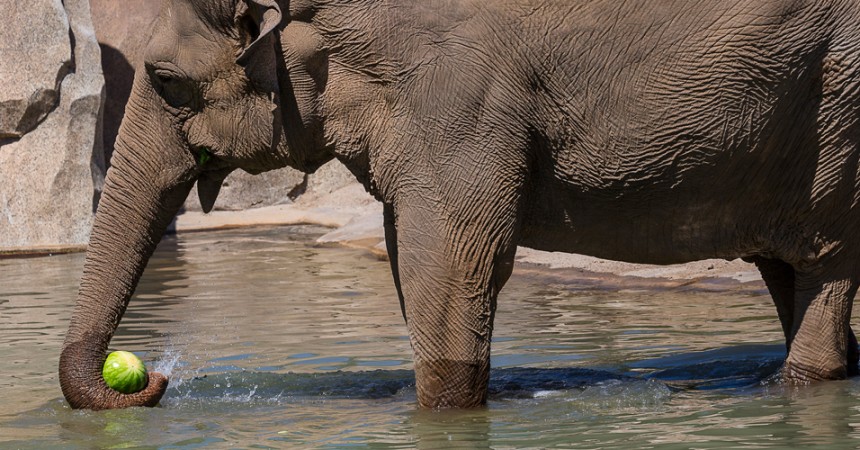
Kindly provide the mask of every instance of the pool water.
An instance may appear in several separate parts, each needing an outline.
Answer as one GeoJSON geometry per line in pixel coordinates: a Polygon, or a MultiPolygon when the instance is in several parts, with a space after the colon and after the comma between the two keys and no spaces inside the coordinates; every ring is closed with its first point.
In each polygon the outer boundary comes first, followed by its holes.
{"type": "Polygon", "coordinates": [[[785,355],[775,310],[761,284],[705,289],[701,284],[668,289],[659,284],[590,276],[573,271],[518,268],[500,296],[494,336],[490,398],[487,408],[464,411],[417,410],[409,344],[388,264],[362,250],[316,246],[313,241],[327,230],[304,226],[216,231],[166,238],[152,259],[111,347],[135,352],[152,368],[170,375],[171,384],[159,407],[96,412],[71,410],[61,396],[56,373],[59,351],[74,301],[84,256],[80,254],[0,260],[0,448],[344,448],[619,448],[856,448],[860,443],[860,379],[793,387],[781,386],[773,377],[785,355]]]}

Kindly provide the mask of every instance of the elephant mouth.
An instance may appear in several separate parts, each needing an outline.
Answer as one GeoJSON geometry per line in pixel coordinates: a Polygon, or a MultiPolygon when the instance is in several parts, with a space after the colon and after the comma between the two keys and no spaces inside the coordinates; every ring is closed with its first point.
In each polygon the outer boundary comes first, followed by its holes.
{"type": "Polygon", "coordinates": [[[198,171],[201,175],[208,174],[215,172],[221,172],[227,170],[231,171],[235,169],[236,165],[218,155],[211,147],[205,146],[191,146],[191,152],[195,160],[198,171]]]}
{"type": "Polygon", "coordinates": [[[207,147],[201,147],[197,153],[197,160],[198,166],[203,167],[212,160],[213,156],[212,151],[207,147]]]}

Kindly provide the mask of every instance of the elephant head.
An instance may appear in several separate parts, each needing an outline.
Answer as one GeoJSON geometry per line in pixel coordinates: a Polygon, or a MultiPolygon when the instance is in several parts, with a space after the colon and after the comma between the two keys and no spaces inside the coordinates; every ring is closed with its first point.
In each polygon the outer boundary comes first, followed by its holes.
{"type": "MultiPolygon", "coordinates": [[[[150,374],[148,386],[139,393],[128,395],[109,389],[100,374],[106,350],[151,255],[164,232],[196,182],[203,210],[211,210],[223,179],[236,168],[253,173],[289,166],[310,173],[334,156],[321,144],[321,129],[313,102],[323,77],[309,75],[323,69],[316,51],[286,50],[280,40],[289,20],[276,0],[165,0],[142,63],[138,69],[93,227],[77,302],[60,357],[59,376],[64,396],[74,408],[102,409],[157,404],[167,386],[167,378],[157,373],[150,374]],[[296,64],[295,70],[287,70],[288,64],[296,64]]],[[[305,41],[305,47],[317,45],[312,39],[305,41]]]]}

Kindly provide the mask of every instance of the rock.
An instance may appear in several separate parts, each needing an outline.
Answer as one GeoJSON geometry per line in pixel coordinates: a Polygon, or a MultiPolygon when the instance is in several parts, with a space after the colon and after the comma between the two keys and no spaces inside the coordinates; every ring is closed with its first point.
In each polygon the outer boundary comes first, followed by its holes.
{"type": "MultiPolygon", "coordinates": [[[[313,174],[307,175],[289,168],[272,171],[257,175],[251,175],[241,171],[235,171],[225,180],[215,205],[215,211],[231,211],[293,203],[305,208],[329,207],[334,205],[343,208],[349,208],[356,204],[364,205],[368,200],[373,201],[355,179],[353,175],[338,161],[331,161],[313,174]]],[[[186,201],[185,210],[197,212],[202,210],[194,190],[186,201]]]]}
{"type": "MultiPolygon", "coordinates": [[[[220,211],[232,211],[291,203],[295,202],[305,208],[311,208],[332,202],[332,195],[335,195],[346,187],[353,186],[359,190],[363,190],[352,174],[339,161],[331,161],[313,174],[307,175],[289,168],[272,171],[257,175],[251,175],[241,171],[235,171],[224,182],[214,209],[220,211]]],[[[185,209],[189,211],[202,211],[195,190],[185,203],[185,209]]],[[[349,207],[353,199],[350,197],[341,202],[343,207],[349,207]]],[[[365,192],[364,196],[370,198],[365,192]]]]}
{"type": "Polygon", "coordinates": [[[116,138],[133,82],[134,68],[141,63],[147,43],[151,35],[153,25],[159,14],[161,2],[152,0],[90,0],[93,23],[101,51],[101,58],[106,87],[106,97],[104,109],[104,130],[103,135],[105,151],[105,158],[108,163],[112,154],[116,138]]]}
{"type": "Polygon", "coordinates": [[[100,63],[100,53],[92,27],[88,0],[35,0],[31,2],[1,2],[0,9],[8,24],[0,30],[0,75],[4,89],[0,91],[0,123],[2,127],[0,142],[0,248],[35,248],[48,249],[69,246],[83,246],[88,240],[94,209],[103,184],[104,166],[101,132],[104,83],[100,63]]]}
{"type": "Polygon", "coordinates": [[[730,261],[715,259],[696,261],[682,264],[664,265],[658,265],[638,264],[607,260],[583,255],[558,252],[549,252],[536,250],[520,246],[517,251],[516,262],[520,264],[527,264],[535,266],[540,266],[550,269],[562,269],[573,268],[595,273],[609,273],[617,276],[675,280],[695,280],[703,278],[711,278],[732,279],[741,283],[760,282],[761,278],[758,271],[754,265],[738,259],[730,261]]]}
{"type": "MultiPolygon", "coordinates": [[[[240,211],[215,211],[207,214],[197,211],[189,211],[176,217],[176,233],[248,226],[267,226],[309,224],[315,224],[333,228],[332,231],[320,237],[317,242],[323,244],[336,244],[367,249],[383,258],[387,257],[384,238],[382,205],[366,192],[360,184],[351,182],[336,190],[323,194],[305,194],[302,201],[289,204],[263,207],[240,211]]],[[[339,170],[333,166],[330,170],[339,170]]]]}
{"type": "Polygon", "coordinates": [[[3,88],[0,92],[0,138],[19,138],[36,127],[56,107],[59,100],[60,84],[74,66],[68,29],[68,19],[61,0],[43,1],[22,4],[18,2],[3,2],[0,6],[0,12],[5,16],[6,26],[0,28],[0,84],[3,88]],[[26,26],[8,26],[12,24],[26,24],[26,26]]]}
{"type": "MultiPolygon", "coordinates": [[[[305,181],[305,175],[295,170],[287,168],[268,172],[258,175],[251,175],[240,170],[232,172],[224,182],[215,205],[215,210],[226,211],[233,211],[259,207],[291,203],[294,197],[301,191],[305,181]]],[[[189,211],[202,211],[195,188],[186,200],[185,209],[189,211]]]]}
{"type": "Polygon", "coordinates": [[[383,215],[381,211],[371,211],[364,214],[358,215],[343,226],[328,233],[317,239],[317,243],[335,243],[348,246],[375,250],[377,245],[384,242],[384,238],[383,215]]]}
{"type": "Polygon", "coordinates": [[[332,161],[319,169],[317,172],[309,176],[307,192],[313,195],[323,195],[333,193],[340,190],[345,187],[353,184],[358,185],[354,175],[342,164],[338,161],[332,161]]]}
{"type": "MultiPolygon", "coordinates": [[[[373,200],[364,191],[353,175],[339,161],[333,160],[317,170],[314,174],[306,175],[293,169],[287,168],[256,175],[251,175],[241,171],[235,171],[224,182],[214,209],[220,211],[232,211],[290,203],[295,202],[303,208],[312,208],[325,206],[334,202],[348,209],[355,200],[353,191],[362,191],[358,197],[362,203],[368,199],[373,200]],[[336,198],[340,192],[349,192],[341,201],[336,198]],[[356,189],[343,189],[351,186],[356,189]]],[[[201,208],[195,190],[184,204],[187,211],[200,212],[201,208]]]]}

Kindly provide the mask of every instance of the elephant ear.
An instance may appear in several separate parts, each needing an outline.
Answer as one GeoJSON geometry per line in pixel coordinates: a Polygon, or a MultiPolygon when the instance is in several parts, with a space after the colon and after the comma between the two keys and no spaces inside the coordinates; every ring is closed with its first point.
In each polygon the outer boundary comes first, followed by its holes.
{"type": "Polygon", "coordinates": [[[243,50],[237,58],[237,63],[244,66],[252,55],[268,40],[268,36],[279,26],[283,18],[280,6],[276,0],[238,0],[236,10],[235,19],[242,41],[243,50]]]}

